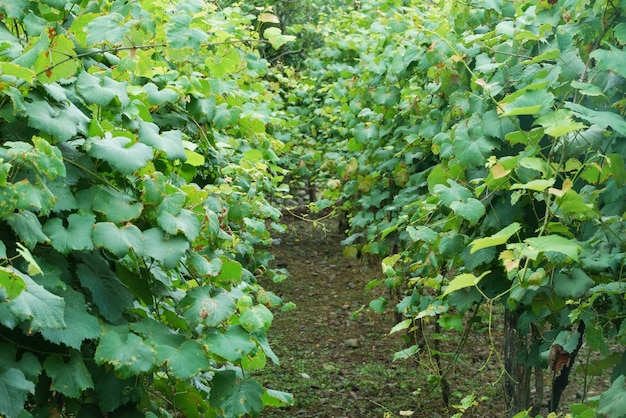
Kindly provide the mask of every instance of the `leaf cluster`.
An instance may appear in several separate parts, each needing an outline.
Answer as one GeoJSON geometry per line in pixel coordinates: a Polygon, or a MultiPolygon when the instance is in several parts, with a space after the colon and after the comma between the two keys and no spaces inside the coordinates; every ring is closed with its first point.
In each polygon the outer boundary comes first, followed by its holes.
{"type": "MultiPolygon", "coordinates": [[[[177,2],[29,1],[0,1],[0,302],[0,416],[15,417],[64,415],[87,416],[171,416],[178,413],[193,417],[258,415],[263,405],[283,405],[292,401],[290,394],[264,388],[248,374],[264,366],[268,359],[278,363],[266,335],[272,320],[271,309],[282,305],[281,299],[260,287],[256,276],[268,273],[269,255],[260,248],[271,242],[270,230],[283,230],[278,221],[279,212],[267,201],[283,171],[276,163],[282,147],[271,132],[282,129],[283,111],[278,92],[265,78],[273,70],[254,48],[264,41],[249,27],[253,17],[234,6],[223,10],[202,1],[185,0],[177,2]]],[[[285,41],[280,31],[269,35],[268,42],[285,41]]]]}

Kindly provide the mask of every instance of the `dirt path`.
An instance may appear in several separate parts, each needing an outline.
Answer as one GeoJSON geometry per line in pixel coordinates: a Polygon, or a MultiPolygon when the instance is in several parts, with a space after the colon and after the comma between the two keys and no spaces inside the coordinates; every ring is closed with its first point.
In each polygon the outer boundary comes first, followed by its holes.
{"type": "Polygon", "coordinates": [[[290,279],[278,284],[264,283],[265,287],[282,297],[285,302],[294,302],[298,307],[294,311],[276,314],[270,333],[272,344],[281,361],[281,367],[269,367],[262,377],[270,387],[293,392],[296,399],[296,406],[281,410],[266,410],[263,417],[382,417],[385,411],[415,410],[416,401],[411,392],[415,390],[415,370],[406,371],[407,362],[392,362],[393,353],[402,348],[402,338],[387,335],[393,323],[391,317],[364,311],[354,316],[357,310],[379,295],[380,288],[375,293],[364,291],[366,283],[380,275],[380,267],[368,265],[357,260],[349,260],[342,256],[341,239],[334,222],[314,226],[312,222],[296,221],[290,224],[290,231],[281,238],[281,243],[274,248],[275,264],[286,268],[290,273],[290,279]]]}

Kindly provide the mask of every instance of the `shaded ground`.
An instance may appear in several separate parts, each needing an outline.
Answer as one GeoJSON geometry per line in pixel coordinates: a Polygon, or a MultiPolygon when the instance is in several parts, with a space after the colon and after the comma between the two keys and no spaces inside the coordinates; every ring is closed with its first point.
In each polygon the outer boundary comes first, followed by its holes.
{"type": "MultiPolygon", "coordinates": [[[[475,405],[468,404],[468,409],[462,416],[502,416],[504,410],[501,368],[495,355],[490,355],[490,343],[486,332],[473,332],[448,377],[451,389],[450,408],[443,407],[439,387],[428,374],[437,374],[433,357],[422,356],[418,365],[415,359],[392,361],[394,353],[407,347],[402,333],[389,335],[389,330],[396,323],[391,310],[384,316],[365,308],[371,300],[381,296],[382,289],[365,291],[366,284],[381,275],[380,266],[343,258],[340,242],[342,238],[334,221],[319,222],[288,220],[289,231],[273,249],[276,266],[285,267],[290,273],[290,278],[280,283],[264,283],[264,287],[279,295],[283,300],[298,305],[294,311],[276,313],[270,333],[271,344],[281,361],[281,366],[268,365],[259,377],[267,387],[292,392],[297,403],[289,408],[264,410],[262,417],[321,417],[326,418],[381,417],[448,417],[463,411],[462,400],[466,395],[476,394],[475,405]]],[[[562,407],[576,401],[582,390],[582,376],[572,376],[573,381],[564,394],[562,407]]],[[[459,334],[447,333],[441,343],[444,351],[453,351],[460,338],[459,334]]],[[[494,329],[494,338],[500,341],[501,329],[494,329]]],[[[550,387],[546,385],[544,399],[549,398],[550,387]]],[[[543,376],[549,385],[550,377],[546,372],[543,376]]],[[[444,368],[450,358],[442,357],[444,368]]]]}

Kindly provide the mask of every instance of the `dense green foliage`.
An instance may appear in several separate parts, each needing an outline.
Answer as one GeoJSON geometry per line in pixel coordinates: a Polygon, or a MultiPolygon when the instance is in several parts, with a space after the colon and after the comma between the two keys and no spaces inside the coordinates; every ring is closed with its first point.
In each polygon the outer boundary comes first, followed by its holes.
{"type": "Polygon", "coordinates": [[[267,271],[268,254],[255,249],[271,241],[267,225],[279,230],[278,213],[265,199],[268,192],[275,193],[281,144],[268,132],[286,127],[277,84],[269,82],[272,70],[257,52],[261,37],[276,48],[289,39],[275,27],[259,34],[257,17],[234,7],[220,9],[201,1],[130,1],[10,0],[0,2],[0,324],[0,415],[10,417],[70,415],[81,416],[168,416],[177,412],[192,417],[257,415],[263,406],[290,403],[291,395],[263,388],[248,372],[262,368],[268,359],[278,362],[266,339],[272,313],[283,302],[257,284],[256,275],[267,271]]]}
{"type": "MultiPolygon", "coordinates": [[[[271,256],[263,250],[281,214],[267,201],[282,190],[282,176],[310,181],[324,190],[317,207],[339,206],[349,219],[346,253],[370,253],[381,257],[384,277],[368,287],[386,289],[369,307],[380,312],[398,294],[401,319],[392,331],[417,331],[419,338],[397,358],[438,356],[423,340],[436,341],[445,333],[493,328],[492,312],[506,311],[503,361],[510,414],[541,404],[543,399],[530,399],[529,369],[558,368],[549,357],[558,350],[574,357],[583,340],[594,352],[580,372],[612,378],[612,389],[572,411],[612,416],[624,410],[626,286],[623,279],[626,244],[626,101],[626,21],[624,0],[563,0],[440,2],[390,0],[370,2],[315,1],[233,2],[174,1],[0,0],[0,414],[8,417],[66,415],[237,416],[258,414],[263,406],[290,403],[291,395],[264,388],[248,374],[275,358],[266,335],[281,299],[257,285],[258,274],[281,279],[267,267],[271,256]]],[[[443,386],[457,356],[450,352],[451,366],[433,368],[430,382],[443,386]]]]}
{"type": "MultiPolygon", "coordinates": [[[[418,1],[407,7],[398,1],[363,3],[362,8],[335,12],[319,26],[326,45],[308,59],[299,91],[293,94],[303,118],[302,141],[317,148],[307,161],[309,169],[327,189],[319,207],[338,202],[349,217],[348,253],[372,253],[382,257],[384,278],[370,284],[386,286],[405,295],[396,307],[404,318],[392,331],[428,327],[424,324],[435,323],[433,339],[441,338],[442,332],[492,326],[491,312],[498,304],[506,309],[505,359],[507,385],[522,387],[522,399],[509,399],[512,408],[540,406],[542,399],[529,400],[529,373],[513,371],[521,363],[524,369],[548,367],[548,354],[558,346],[573,356],[583,339],[599,356],[580,370],[590,375],[610,374],[615,386],[600,399],[598,411],[609,416],[624,394],[625,354],[608,349],[609,343],[626,344],[624,257],[626,249],[626,165],[625,77],[626,5],[625,1],[537,1],[441,2],[441,6],[418,1]],[[484,304],[490,314],[477,313],[484,304]]],[[[397,357],[407,357],[426,348],[417,341],[397,357]]],[[[450,367],[432,371],[434,383],[443,381],[450,367]]],[[[384,294],[369,307],[381,311],[390,299],[384,294]]]]}

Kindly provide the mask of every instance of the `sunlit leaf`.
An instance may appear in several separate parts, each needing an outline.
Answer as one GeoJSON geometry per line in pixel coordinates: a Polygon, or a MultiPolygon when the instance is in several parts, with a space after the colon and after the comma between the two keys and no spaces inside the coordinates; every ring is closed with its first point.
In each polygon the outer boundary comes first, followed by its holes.
{"type": "Polygon", "coordinates": [[[481,249],[499,245],[506,243],[510,237],[517,233],[521,228],[521,224],[514,222],[496,233],[488,237],[476,239],[471,243],[471,254],[481,249]]]}

